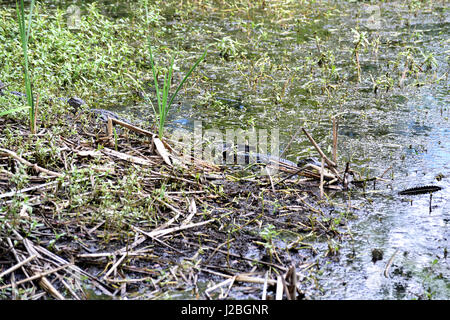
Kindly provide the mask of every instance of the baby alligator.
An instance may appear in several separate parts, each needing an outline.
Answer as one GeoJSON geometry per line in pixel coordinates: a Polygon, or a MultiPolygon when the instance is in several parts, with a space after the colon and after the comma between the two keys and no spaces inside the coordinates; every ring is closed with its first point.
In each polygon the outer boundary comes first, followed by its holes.
{"type": "Polygon", "coordinates": [[[230,144],[224,143],[222,149],[222,155],[223,163],[228,163],[232,162],[232,164],[248,164],[253,163],[276,164],[292,168],[296,168],[298,166],[294,162],[272,155],[253,152],[250,151],[249,145],[241,146],[236,147],[240,150],[234,150],[236,148],[229,145],[230,144]],[[233,156],[232,161],[228,161],[228,156],[233,156]]]}
{"type": "MultiPolygon", "coordinates": [[[[234,156],[233,163],[237,163],[238,157],[244,157],[244,164],[255,163],[276,164],[292,168],[296,168],[298,166],[294,162],[278,157],[266,154],[256,153],[250,152],[248,146],[246,147],[244,152],[238,151],[237,153],[230,150],[229,146],[224,145],[223,152],[223,157],[224,163],[227,163],[226,159],[228,151],[234,156]]],[[[111,111],[103,109],[89,109],[88,111],[98,116],[103,121],[107,122],[109,117],[126,123],[135,126],[135,124],[111,111]]],[[[72,97],[70,98],[56,98],[56,100],[67,102],[70,106],[74,108],[74,113],[80,111],[82,106],[86,104],[82,98],[72,97]]],[[[21,98],[26,97],[26,94],[15,91],[9,91],[9,93],[21,98]]],[[[0,95],[4,95],[4,89],[6,85],[0,81],[0,95]]],[[[53,99],[49,100],[53,102],[53,99]]]]}
{"type": "MultiPolygon", "coordinates": [[[[111,111],[103,109],[90,109],[87,111],[95,114],[102,120],[106,122],[110,118],[118,120],[134,126],[135,124],[132,123],[128,120],[122,117],[111,111]]],[[[87,104],[80,98],[74,97],[67,99],[67,103],[75,109],[75,112],[79,111],[82,105],[87,104]]]]}
{"type": "Polygon", "coordinates": [[[245,155],[246,157],[248,156],[250,161],[250,159],[255,159],[257,164],[258,163],[271,164],[276,164],[290,168],[296,168],[297,164],[289,160],[285,159],[275,156],[266,154],[256,153],[250,153],[245,155]]]}

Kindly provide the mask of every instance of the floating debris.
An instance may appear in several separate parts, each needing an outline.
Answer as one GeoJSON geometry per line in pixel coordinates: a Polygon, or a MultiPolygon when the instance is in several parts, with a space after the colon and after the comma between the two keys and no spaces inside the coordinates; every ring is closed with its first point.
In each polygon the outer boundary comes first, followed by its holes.
{"type": "Polygon", "coordinates": [[[400,195],[417,195],[431,193],[438,191],[440,191],[442,188],[438,186],[419,186],[421,187],[416,187],[403,190],[397,193],[400,195]]]}
{"type": "Polygon", "coordinates": [[[376,248],[372,250],[372,262],[375,263],[375,262],[383,259],[383,250],[379,249],[376,249],[376,248]]]}
{"type": "Polygon", "coordinates": [[[422,186],[420,187],[416,187],[403,190],[398,193],[400,195],[417,195],[430,193],[429,209],[429,213],[433,212],[432,211],[432,193],[441,190],[442,188],[438,186],[422,186]]]}

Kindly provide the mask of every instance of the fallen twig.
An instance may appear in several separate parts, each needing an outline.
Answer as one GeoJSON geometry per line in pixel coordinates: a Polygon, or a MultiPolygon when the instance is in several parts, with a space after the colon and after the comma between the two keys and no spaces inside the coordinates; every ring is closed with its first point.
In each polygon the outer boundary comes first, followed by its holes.
{"type": "Polygon", "coordinates": [[[283,292],[284,288],[283,286],[281,274],[277,276],[276,287],[276,293],[275,300],[282,300],[283,292]]]}
{"type": "Polygon", "coordinates": [[[9,156],[15,159],[21,163],[34,169],[35,171],[45,173],[51,176],[58,177],[62,177],[63,175],[59,173],[43,168],[24,159],[19,156],[14,152],[3,148],[0,148],[0,154],[9,156]]]}
{"type": "Polygon", "coordinates": [[[334,118],[333,116],[333,144],[332,155],[332,159],[334,163],[337,163],[337,152],[338,134],[338,121],[335,116],[334,118]]]}
{"type": "Polygon", "coordinates": [[[26,260],[21,261],[10,268],[6,270],[0,274],[0,278],[2,278],[6,275],[16,270],[29,262],[37,257],[37,255],[32,255],[25,259],[26,260]]]}
{"type": "Polygon", "coordinates": [[[323,189],[324,179],[324,167],[325,161],[323,157],[322,156],[321,162],[320,179],[320,183],[319,187],[320,193],[320,199],[323,199],[324,193],[323,189]]]}
{"type": "Polygon", "coordinates": [[[268,271],[266,271],[264,279],[263,291],[262,296],[262,300],[267,300],[267,294],[268,278],[268,271]]]}
{"type": "Polygon", "coordinates": [[[329,166],[334,168],[338,165],[337,164],[326,157],[326,156],[318,145],[308,132],[303,128],[302,129],[302,130],[308,138],[320,155],[322,157],[323,157],[329,166]]]}
{"type": "Polygon", "coordinates": [[[399,250],[399,248],[397,248],[393,254],[390,259],[389,259],[384,271],[384,275],[387,279],[389,276],[389,270],[393,262],[395,256],[399,250]]]}
{"type": "Polygon", "coordinates": [[[201,226],[209,223],[214,221],[214,219],[210,219],[202,222],[189,224],[190,225],[185,225],[161,230],[153,231],[149,233],[148,234],[153,237],[158,237],[162,236],[175,232],[187,229],[201,226]]]}
{"type": "MultiPolygon", "coordinates": [[[[69,263],[68,263],[63,265],[47,271],[43,272],[36,273],[32,276],[26,278],[15,282],[15,285],[17,285],[32,281],[37,279],[42,278],[48,275],[59,271],[69,267],[73,264],[69,263]]],[[[1,290],[8,288],[12,286],[12,284],[8,284],[8,285],[1,286],[0,289],[1,290]]],[[[61,294],[60,298],[64,299],[64,298],[61,294]]]]}

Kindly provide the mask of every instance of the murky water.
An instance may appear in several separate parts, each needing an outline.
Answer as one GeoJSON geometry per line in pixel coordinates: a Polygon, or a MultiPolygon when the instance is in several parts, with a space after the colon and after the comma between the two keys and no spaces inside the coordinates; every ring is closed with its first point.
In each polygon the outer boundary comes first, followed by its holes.
{"type": "MultiPolygon", "coordinates": [[[[320,277],[320,287],[311,298],[318,299],[377,299],[450,298],[450,271],[447,254],[450,247],[450,121],[448,75],[449,31],[449,13],[444,1],[436,1],[432,9],[426,6],[415,13],[412,0],[409,7],[403,1],[371,6],[335,1],[321,5],[311,5],[308,15],[298,4],[277,4],[278,13],[255,5],[250,11],[241,6],[231,7],[224,4],[213,11],[197,8],[182,18],[169,6],[163,8],[165,37],[170,46],[186,48],[195,45],[191,55],[198,56],[207,44],[216,43],[207,58],[197,71],[208,79],[206,86],[185,92],[182,100],[170,113],[170,126],[190,128],[194,120],[202,120],[205,127],[228,128],[279,128],[282,146],[286,145],[301,126],[306,126],[324,148],[331,144],[331,115],[340,114],[339,145],[340,163],[350,162],[357,169],[364,169],[368,176],[380,176],[387,170],[383,181],[368,185],[365,191],[356,189],[351,192],[349,205],[348,194],[335,195],[336,212],[350,211],[358,218],[349,222],[352,237],[341,243],[339,261],[329,264],[320,277]],[[402,77],[408,53],[422,70],[426,70],[425,57],[430,54],[437,61],[430,71],[406,77],[403,89],[398,87],[397,80],[402,77]],[[358,28],[366,33],[369,44],[360,52],[362,82],[358,84],[352,50],[355,46],[353,29],[358,28]],[[428,195],[398,196],[398,190],[429,184],[441,186],[442,190],[433,195],[430,213],[428,195]],[[318,50],[325,54],[329,69],[318,65],[318,50]],[[382,249],[383,259],[372,262],[372,249],[382,249]],[[239,103],[215,103],[222,98],[235,100],[239,103]],[[395,86],[386,92],[390,77],[395,80],[395,86]],[[232,57],[223,60],[224,50],[232,57]],[[375,94],[373,88],[377,82],[379,87],[375,94]],[[386,268],[395,251],[390,268],[386,268]]],[[[105,13],[111,16],[126,16],[132,1],[99,1],[105,13]]],[[[291,160],[307,155],[312,149],[306,139],[299,134],[285,156],[291,160]]],[[[53,2],[56,6],[66,6],[74,2],[53,2]]]]}
{"type": "Polygon", "coordinates": [[[400,117],[395,129],[399,138],[391,140],[394,144],[405,139],[398,151],[406,155],[404,160],[394,159],[381,165],[380,172],[390,164],[395,177],[386,183],[378,183],[376,187],[377,193],[367,195],[372,201],[369,205],[362,195],[356,196],[353,205],[361,204],[363,208],[357,211],[359,219],[350,225],[354,240],[344,244],[339,264],[329,266],[322,278],[327,283],[322,298],[353,299],[359,298],[378,299],[425,298],[429,292],[433,298],[448,299],[450,292],[450,270],[446,253],[449,247],[450,231],[450,192],[449,188],[450,176],[450,133],[449,122],[441,114],[440,110],[448,107],[448,90],[443,87],[432,92],[425,90],[421,92],[421,96],[410,100],[406,105],[405,115],[400,117]],[[434,194],[432,201],[432,213],[428,212],[430,197],[426,195],[406,196],[398,196],[396,192],[411,187],[431,184],[441,186],[442,190],[434,194]],[[372,249],[382,249],[385,255],[381,261],[372,262],[372,249]],[[389,260],[398,248],[387,278],[384,273],[389,260]]]}
{"type": "MultiPolygon", "coordinates": [[[[361,209],[356,211],[360,219],[351,224],[354,240],[344,244],[339,265],[331,265],[322,277],[326,283],[322,298],[345,299],[365,298],[370,299],[433,298],[446,299],[450,298],[450,271],[447,254],[450,242],[450,189],[450,135],[448,78],[444,78],[439,84],[407,92],[401,101],[383,111],[386,115],[373,111],[377,116],[370,120],[379,124],[362,127],[356,123],[348,124],[357,136],[348,140],[348,148],[358,148],[372,159],[365,165],[374,169],[379,175],[391,166],[391,171],[387,175],[390,181],[376,184],[376,193],[355,196],[353,205],[361,205],[361,209]],[[416,186],[430,184],[441,186],[443,190],[434,194],[432,201],[432,213],[429,212],[429,195],[403,196],[396,195],[400,190],[416,186]],[[373,262],[371,252],[374,248],[383,250],[384,256],[381,261],[373,262]],[[397,249],[388,273],[384,273],[389,260],[397,249]],[[370,132],[379,130],[381,126],[385,126],[383,134],[370,135],[370,132]],[[354,139],[358,139],[356,147],[350,142],[354,139]],[[365,199],[370,198],[370,205],[365,199]],[[371,143],[367,139],[373,139],[371,143]]],[[[431,50],[439,62],[437,68],[443,72],[448,66],[448,41],[449,27],[447,15],[444,21],[432,20],[427,16],[414,20],[414,31],[426,34],[419,46],[422,50],[431,50]]],[[[408,27],[393,23],[390,28],[398,33],[409,33],[408,27]]],[[[389,51],[386,47],[385,55],[389,56],[389,51]]],[[[386,26],[385,33],[390,29],[386,26]]]]}

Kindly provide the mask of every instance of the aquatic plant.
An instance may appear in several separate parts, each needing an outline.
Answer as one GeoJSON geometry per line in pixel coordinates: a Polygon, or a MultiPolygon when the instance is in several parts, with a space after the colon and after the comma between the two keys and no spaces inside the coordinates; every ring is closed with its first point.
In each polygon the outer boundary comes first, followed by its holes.
{"type": "Polygon", "coordinates": [[[239,43],[237,40],[233,40],[230,36],[226,36],[220,39],[215,38],[217,48],[219,51],[220,58],[221,57],[227,61],[232,60],[240,56],[244,58],[247,54],[247,53],[243,47],[243,44],[239,43]]]}
{"type": "Polygon", "coordinates": [[[20,8],[19,10],[19,5],[16,1],[16,11],[19,25],[20,37],[22,47],[24,54],[24,66],[25,82],[27,90],[27,94],[28,106],[23,106],[11,108],[7,110],[0,113],[0,117],[15,113],[26,109],[30,109],[30,128],[32,128],[35,122],[34,117],[35,113],[34,108],[34,102],[32,98],[31,86],[31,82],[28,69],[28,53],[27,48],[30,30],[31,26],[32,14],[34,6],[34,0],[31,3],[31,8],[28,21],[28,28],[25,32],[25,20],[24,7],[23,0],[21,0],[20,8]]]}
{"type": "Polygon", "coordinates": [[[425,66],[426,70],[430,70],[438,65],[437,61],[433,53],[431,52],[425,52],[425,53],[421,50],[419,48],[420,53],[424,59],[421,65],[421,66],[425,66]]]}
{"type": "Polygon", "coordinates": [[[1,112],[0,113],[0,117],[2,117],[6,115],[12,114],[19,111],[30,108],[27,106],[25,107],[20,107],[11,109],[1,112]]]}
{"type": "Polygon", "coordinates": [[[177,87],[174,93],[169,97],[170,85],[171,87],[174,64],[174,59],[172,56],[168,71],[164,74],[164,79],[162,91],[160,90],[158,82],[158,76],[153,56],[152,49],[151,41],[149,36],[148,41],[149,52],[155,89],[157,98],[158,110],[157,112],[153,105],[152,105],[155,115],[159,121],[159,137],[162,138],[164,130],[164,127],[168,113],[173,102],[179,91],[184,83],[188,78],[193,71],[198,65],[205,57],[207,52],[207,48],[202,55],[194,64],[186,74],[180,83],[177,87]]]}
{"type": "Polygon", "coordinates": [[[263,228],[260,232],[259,235],[267,242],[263,243],[264,246],[268,251],[271,262],[272,261],[272,257],[275,253],[276,256],[276,247],[273,241],[280,233],[281,232],[277,231],[275,226],[271,224],[269,224],[263,228]]]}
{"type": "Polygon", "coordinates": [[[352,31],[354,35],[354,40],[353,42],[355,46],[354,47],[353,54],[355,61],[357,76],[358,83],[362,82],[361,81],[361,69],[359,53],[360,53],[361,47],[365,47],[369,43],[367,39],[367,33],[363,31],[361,32],[360,32],[356,29],[352,29],[352,31]]]}
{"type": "MultiPolygon", "coordinates": [[[[157,99],[158,111],[154,108],[153,103],[152,105],[155,116],[159,121],[159,137],[163,138],[164,127],[168,113],[173,102],[179,91],[184,83],[193,71],[206,56],[208,48],[207,48],[202,55],[194,64],[186,74],[174,92],[169,98],[170,87],[172,83],[172,79],[174,64],[174,59],[172,56],[168,71],[164,75],[164,79],[162,91],[160,90],[158,82],[158,74],[153,56],[150,34],[147,37],[152,72],[157,99]]],[[[148,1],[144,1],[144,5],[146,14],[146,19],[147,31],[150,27],[149,18],[148,1]]]]}

